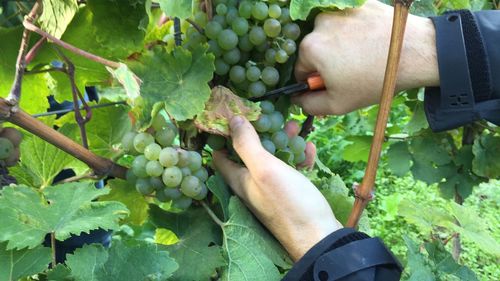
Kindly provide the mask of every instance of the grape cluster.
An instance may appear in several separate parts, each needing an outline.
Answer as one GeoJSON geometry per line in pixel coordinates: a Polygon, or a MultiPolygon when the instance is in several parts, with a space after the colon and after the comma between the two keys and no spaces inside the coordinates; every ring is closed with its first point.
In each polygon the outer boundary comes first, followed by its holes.
{"type": "Polygon", "coordinates": [[[136,156],[127,174],[127,180],[135,183],[136,190],[144,195],[149,196],[154,194],[160,202],[172,201],[172,206],[181,209],[187,209],[191,204],[193,199],[197,200],[201,200],[205,198],[208,192],[205,182],[208,178],[208,172],[202,165],[202,157],[198,152],[192,151],[187,151],[173,146],[173,142],[177,134],[177,128],[172,124],[167,122],[160,114],[154,119],[151,130],[147,132],[129,132],[125,134],[122,140],[122,146],[129,153],[136,156]]]}
{"type": "Polygon", "coordinates": [[[4,166],[8,167],[16,165],[19,159],[20,155],[20,150],[19,146],[22,139],[22,135],[17,129],[9,127],[7,128],[3,128],[0,123],[0,166],[4,166]]]}
{"type": "MultiPolygon", "coordinates": [[[[277,111],[272,103],[268,101],[262,101],[260,105],[262,113],[258,120],[251,123],[259,134],[262,146],[269,152],[290,165],[296,165],[305,161],[306,157],[305,153],[306,143],[302,137],[298,136],[289,137],[287,133],[283,129],[285,120],[281,112],[277,111]]],[[[226,144],[226,140],[222,137],[215,135],[210,135],[207,139],[207,143],[212,149],[217,150],[222,149],[226,144]]]]}
{"type": "Polygon", "coordinates": [[[220,76],[227,76],[235,89],[249,97],[256,97],[264,95],[267,91],[275,87],[280,82],[280,75],[276,65],[286,63],[291,55],[295,53],[297,49],[296,41],[300,35],[300,29],[298,25],[292,22],[289,14],[288,1],[278,0],[271,0],[266,2],[242,0],[215,0],[214,3],[216,15],[205,25],[205,35],[208,39],[209,49],[215,56],[215,73],[220,76]]]}

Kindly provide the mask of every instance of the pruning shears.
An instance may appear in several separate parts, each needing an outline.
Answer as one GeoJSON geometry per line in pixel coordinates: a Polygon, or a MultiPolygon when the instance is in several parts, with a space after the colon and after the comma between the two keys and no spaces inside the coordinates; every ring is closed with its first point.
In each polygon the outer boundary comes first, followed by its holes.
{"type": "Polygon", "coordinates": [[[268,92],[262,96],[249,98],[250,101],[256,102],[265,100],[281,96],[286,96],[295,94],[307,91],[312,91],[323,90],[325,89],[325,85],[324,81],[321,76],[317,73],[313,73],[303,82],[297,83],[280,88],[273,90],[268,92]]]}

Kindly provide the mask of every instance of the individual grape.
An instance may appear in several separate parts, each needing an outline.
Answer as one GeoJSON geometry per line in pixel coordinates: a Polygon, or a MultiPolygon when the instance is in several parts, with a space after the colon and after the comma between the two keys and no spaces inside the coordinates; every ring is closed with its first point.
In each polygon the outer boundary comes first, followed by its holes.
{"type": "Polygon", "coordinates": [[[18,147],[22,140],[23,136],[23,134],[18,130],[14,128],[10,127],[5,127],[7,128],[3,128],[3,131],[0,127],[1,134],[0,132],[0,137],[3,137],[9,139],[12,143],[14,147],[18,147]]]}
{"type": "Polygon", "coordinates": [[[261,102],[260,103],[260,107],[262,111],[262,113],[266,114],[270,114],[274,112],[275,110],[274,105],[269,101],[263,101],[261,102]]]}
{"type": "Polygon", "coordinates": [[[192,170],[190,171],[195,171],[201,168],[202,164],[202,159],[201,155],[197,152],[193,151],[189,151],[189,163],[188,167],[192,170]]]}
{"type": "Polygon", "coordinates": [[[263,20],[267,18],[268,16],[268,7],[266,3],[262,2],[255,2],[252,8],[252,17],[258,20],[263,20]]]}
{"type": "Polygon", "coordinates": [[[229,77],[232,82],[237,83],[241,83],[245,81],[246,77],[246,72],[244,67],[237,65],[236,65],[232,67],[229,73],[229,77]]]}
{"type": "Polygon", "coordinates": [[[168,123],[164,116],[160,113],[159,113],[153,118],[152,125],[152,126],[155,131],[159,131],[165,127],[166,127],[168,123]]]}
{"type": "Polygon", "coordinates": [[[254,56],[256,55],[258,56],[256,60],[257,61],[259,61],[264,60],[265,56],[265,51],[270,48],[270,45],[268,41],[265,41],[261,44],[256,46],[255,49],[259,52],[255,52],[254,55],[254,56]]]}
{"type": "Polygon", "coordinates": [[[266,140],[262,140],[261,143],[264,148],[265,149],[270,153],[274,155],[274,154],[276,151],[276,147],[272,141],[270,140],[264,139],[266,140]]]}
{"type": "Polygon", "coordinates": [[[158,177],[162,175],[164,168],[158,161],[154,160],[150,161],[146,164],[146,173],[151,177],[158,177]]]}
{"type": "Polygon", "coordinates": [[[161,147],[161,146],[156,143],[151,143],[145,148],[144,152],[144,156],[149,160],[157,160],[159,157],[160,152],[162,148],[161,147]]]}
{"type": "Polygon", "coordinates": [[[254,48],[254,44],[250,41],[249,34],[242,35],[239,39],[238,47],[242,50],[241,51],[249,52],[250,51],[254,48]]]}
{"type": "Polygon", "coordinates": [[[151,177],[150,179],[149,177],[150,183],[156,191],[162,191],[165,187],[165,186],[161,178],[159,177],[151,177]]]}
{"type": "Polygon", "coordinates": [[[278,111],[275,111],[270,114],[271,123],[272,123],[271,127],[269,131],[272,133],[279,131],[283,126],[284,124],[284,118],[282,114],[278,111]]]}
{"type": "Polygon", "coordinates": [[[290,149],[294,154],[298,154],[305,151],[306,145],[306,143],[304,139],[300,136],[295,136],[290,139],[289,144],[288,144],[290,149]]]}
{"type": "Polygon", "coordinates": [[[289,55],[291,55],[295,53],[297,48],[295,41],[294,41],[290,39],[287,39],[282,43],[281,48],[289,55]]]}
{"type": "Polygon", "coordinates": [[[208,51],[214,54],[216,58],[221,56],[223,51],[222,50],[219,46],[217,42],[213,39],[208,41],[209,47],[208,51]]]}
{"type": "Polygon", "coordinates": [[[205,182],[208,178],[208,173],[206,169],[203,167],[192,173],[192,175],[198,178],[201,182],[205,182]]]}
{"type": "Polygon", "coordinates": [[[224,50],[230,50],[234,48],[238,45],[238,37],[235,32],[229,29],[225,29],[219,33],[217,37],[217,41],[220,47],[224,50]]]}
{"type": "Polygon", "coordinates": [[[253,26],[250,31],[249,34],[249,38],[251,43],[255,45],[259,45],[265,42],[266,38],[266,35],[262,27],[258,26],[253,26]]]}
{"type": "Polygon", "coordinates": [[[208,18],[207,14],[201,11],[199,11],[195,13],[194,18],[194,22],[200,26],[200,27],[205,28],[208,22],[208,18]]]}
{"type": "Polygon", "coordinates": [[[176,188],[168,188],[163,190],[164,195],[169,199],[172,200],[178,199],[182,197],[182,194],[180,190],[176,188]]]}
{"type": "Polygon", "coordinates": [[[246,19],[241,17],[236,17],[238,18],[234,19],[231,25],[231,26],[233,30],[238,36],[242,36],[246,34],[247,33],[249,29],[249,25],[247,20],[246,19]]]}
{"type": "Polygon", "coordinates": [[[279,21],[273,18],[271,18],[265,20],[264,25],[263,27],[264,31],[268,37],[274,38],[280,35],[281,31],[281,25],[279,21]]]}
{"type": "Polygon", "coordinates": [[[174,129],[170,126],[166,126],[168,127],[165,127],[161,130],[156,132],[155,135],[155,139],[157,143],[164,147],[166,147],[172,145],[177,133],[175,129],[174,129]]]}
{"type": "Polygon", "coordinates": [[[240,16],[246,19],[247,19],[251,18],[252,14],[252,10],[253,6],[251,2],[249,1],[242,1],[239,5],[239,10],[238,8],[239,14],[240,16]]]}
{"type": "Polygon", "coordinates": [[[151,134],[147,133],[138,133],[134,138],[134,147],[138,152],[143,153],[145,148],[145,147],[154,142],[154,138],[151,134]]]}
{"type": "Polygon", "coordinates": [[[266,114],[262,114],[259,118],[259,119],[254,122],[253,121],[253,126],[254,126],[257,132],[263,133],[268,131],[271,127],[271,121],[268,115],[266,114]]]}
{"type": "Polygon", "coordinates": [[[263,96],[266,92],[266,87],[264,83],[260,81],[255,81],[257,82],[252,82],[249,86],[248,91],[251,97],[258,97],[263,96]]]}
{"type": "Polygon", "coordinates": [[[306,160],[306,156],[304,151],[300,152],[302,153],[294,154],[294,160],[295,164],[299,164],[305,161],[306,160]]]}
{"type": "Polygon", "coordinates": [[[255,66],[250,66],[252,67],[247,68],[246,73],[246,77],[249,81],[254,82],[259,80],[260,78],[261,72],[259,68],[255,66]]]}
{"type": "Polygon", "coordinates": [[[216,12],[217,14],[222,16],[226,15],[227,11],[228,10],[226,5],[221,3],[216,6],[216,12]]]}
{"type": "Polygon", "coordinates": [[[227,22],[225,16],[217,15],[215,15],[212,19],[212,21],[218,22],[222,28],[223,29],[227,27],[227,22]]]}
{"type": "Polygon", "coordinates": [[[181,168],[183,167],[187,167],[189,164],[190,155],[189,151],[183,150],[179,150],[178,153],[178,161],[177,166],[181,168]]]}
{"type": "Polygon", "coordinates": [[[154,188],[150,183],[149,179],[139,178],[141,179],[138,179],[135,185],[137,191],[143,195],[149,195],[153,193],[154,192],[154,188]]]}
{"type": "Polygon", "coordinates": [[[275,58],[276,62],[281,63],[285,63],[287,62],[289,57],[285,50],[281,49],[277,51],[276,54],[275,58]]]}
{"type": "Polygon", "coordinates": [[[133,172],[136,176],[140,178],[144,178],[148,176],[147,172],[146,171],[146,165],[148,162],[144,155],[139,155],[133,160],[131,168],[133,172]]]}
{"type": "Polygon", "coordinates": [[[16,165],[20,158],[20,149],[19,147],[15,147],[10,154],[9,157],[4,160],[5,164],[7,167],[11,167],[16,165]]]}
{"type": "Polygon", "coordinates": [[[180,197],[172,200],[172,207],[183,210],[187,210],[192,203],[192,198],[186,197],[187,196],[182,196],[180,197]]]}
{"type": "Polygon", "coordinates": [[[128,151],[135,150],[133,143],[134,143],[134,139],[137,134],[134,132],[127,132],[122,138],[121,142],[124,149],[124,150],[128,152],[128,151]]]}
{"type": "Polygon", "coordinates": [[[12,142],[7,138],[3,137],[0,137],[0,160],[4,160],[8,158],[13,151],[14,150],[14,146],[12,142]]]}
{"type": "Polygon", "coordinates": [[[290,12],[288,8],[282,8],[281,10],[281,14],[279,18],[279,21],[283,24],[285,24],[291,22],[290,12]]]}
{"type": "Polygon", "coordinates": [[[288,136],[285,132],[281,130],[274,133],[271,138],[272,141],[275,145],[277,149],[279,149],[283,150],[287,147],[289,140],[288,136]]]}
{"type": "Polygon", "coordinates": [[[131,183],[135,183],[136,182],[138,178],[133,171],[133,169],[131,168],[127,170],[126,175],[126,180],[131,183]]]}
{"type": "Polygon", "coordinates": [[[280,76],[279,77],[279,72],[274,67],[270,67],[268,66],[263,69],[261,77],[262,81],[268,86],[272,87],[278,84],[280,76]]]}
{"type": "Polygon", "coordinates": [[[234,7],[230,7],[227,12],[226,15],[226,21],[228,25],[232,25],[235,19],[239,17],[238,10],[234,7]]]}
{"type": "Polygon", "coordinates": [[[221,76],[225,75],[229,72],[230,68],[230,67],[223,59],[219,58],[215,60],[215,70],[216,74],[220,75],[221,76]]]}
{"type": "Polygon", "coordinates": [[[192,197],[198,194],[201,190],[201,183],[199,179],[197,177],[193,176],[186,176],[182,181],[180,189],[183,194],[189,197],[192,197]]]}
{"type": "Polygon", "coordinates": [[[233,65],[239,62],[241,54],[239,49],[237,48],[235,48],[231,50],[226,52],[223,56],[223,60],[229,65],[233,65]]]}
{"type": "Polygon", "coordinates": [[[227,5],[229,7],[236,7],[239,1],[240,0],[227,0],[226,6],[227,5]]]}
{"type": "Polygon", "coordinates": [[[159,162],[162,166],[166,167],[170,167],[174,166],[178,163],[179,159],[179,155],[176,149],[175,149],[171,147],[166,147],[161,150],[159,154],[159,162]]]}
{"type": "Polygon", "coordinates": [[[205,34],[209,39],[213,39],[213,40],[217,39],[218,34],[222,31],[223,28],[222,27],[220,23],[216,21],[211,21],[206,25],[205,30],[205,34]]]}
{"type": "Polygon", "coordinates": [[[268,13],[271,18],[273,18],[278,19],[281,15],[281,7],[277,4],[271,4],[269,7],[268,13]]]}
{"type": "Polygon", "coordinates": [[[212,135],[212,134],[208,136],[207,141],[208,146],[213,150],[220,150],[224,148],[226,140],[225,138],[219,135],[212,135]]]}
{"type": "Polygon", "coordinates": [[[174,166],[173,167],[169,167],[165,169],[162,175],[162,180],[166,187],[170,188],[174,188],[180,185],[183,177],[182,172],[178,167],[174,166]]]}
{"type": "Polygon", "coordinates": [[[275,156],[284,162],[290,164],[294,163],[294,154],[288,149],[283,149],[285,150],[280,150],[276,152],[275,156]]]}
{"type": "Polygon", "coordinates": [[[189,167],[185,167],[181,168],[181,169],[183,176],[184,177],[192,174],[191,169],[190,171],[189,167]]]}
{"type": "Polygon", "coordinates": [[[287,23],[283,28],[283,35],[287,38],[295,41],[300,37],[300,33],[301,33],[299,25],[295,23],[287,23]]]}
{"type": "Polygon", "coordinates": [[[208,193],[208,190],[205,184],[201,183],[201,188],[200,192],[196,195],[192,197],[193,199],[197,200],[201,200],[205,199],[208,193]]]}
{"type": "Polygon", "coordinates": [[[157,190],[155,194],[155,196],[158,201],[163,203],[168,201],[171,199],[167,197],[163,191],[165,190],[157,190]]]}
{"type": "Polygon", "coordinates": [[[275,57],[276,55],[276,51],[274,49],[270,48],[268,48],[265,53],[265,62],[269,65],[274,65],[276,61],[275,57]]]}

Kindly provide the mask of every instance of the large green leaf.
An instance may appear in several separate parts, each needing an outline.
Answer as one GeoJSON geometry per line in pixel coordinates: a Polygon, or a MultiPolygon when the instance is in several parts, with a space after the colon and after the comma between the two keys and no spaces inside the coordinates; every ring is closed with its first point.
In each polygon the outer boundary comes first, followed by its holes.
{"type": "Polygon", "coordinates": [[[413,114],[410,120],[406,126],[406,130],[409,134],[413,134],[412,135],[421,130],[429,127],[428,122],[426,118],[425,113],[423,106],[423,102],[415,102],[415,108],[413,108],[413,114]]]}
{"type": "Polygon", "coordinates": [[[473,167],[473,170],[477,175],[489,178],[496,178],[500,177],[500,137],[489,134],[484,134],[477,138],[474,142],[472,150],[474,155],[474,158],[472,163],[473,167]]]}
{"type": "Polygon", "coordinates": [[[364,4],[366,0],[291,0],[290,7],[290,15],[294,21],[298,19],[302,20],[306,19],[311,11],[316,8],[325,9],[341,9],[358,7],[364,4]]]}
{"type": "Polygon", "coordinates": [[[128,245],[119,241],[114,241],[112,247],[107,251],[100,245],[86,245],[82,248],[76,250],[74,254],[68,255],[66,263],[71,272],[72,277],[78,281],[82,281],[93,280],[97,281],[120,280],[165,280],[171,276],[174,271],[178,269],[178,264],[170,257],[168,252],[157,249],[156,245],[142,242],[134,245],[128,245]]]}
{"type": "Polygon", "coordinates": [[[206,183],[207,187],[215,196],[218,200],[220,204],[222,211],[225,220],[229,219],[229,212],[228,208],[231,195],[229,188],[224,181],[224,180],[220,174],[216,173],[215,175],[210,177],[206,183]]]}
{"type": "Polygon", "coordinates": [[[174,273],[173,280],[186,281],[195,281],[210,280],[210,277],[215,273],[215,269],[224,265],[224,260],[221,254],[220,239],[220,230],[203,208],[192,208],[185,212],[178,214],[166,212],[155,206],[151,206],[151,215],[153,222],[156,226],[171,230],[180,239],[177,243],[166,247],[171,255],[179,264],[179,269],[174,273]]]}
{"type": "Polygon", "coordinates": [[[138,62],[132,63],[131,67],[143,82],[141,90],[141,97],[136,99],[134,111],[137,117],[138,121],[144,129],[151,122],[153,107],[156,113],[164,107],[170,116],[179,121],[190,119],[203,111],[204,107],[210,96],[210,88],[207,83],[212,79],[214,67],[213,63],[214,59],[213,55],[206,53],[207,49],[206,46],[196,46],[192,52],[179,47],[169,53],[163,50],[156,50],[148,53],[141,57],[138,62]]]}
{"type": "Polygon", "coordinates": [[[190,18],[193,14],[194,9],[197,1],[193,0],[159,0],[160,6],[160,7],[164,13],[168,16],[173,17],[177,17],[183,19],[190,18]]]}
{"type": "Polygon", "coordinates": [[[54,232],[57,240],[65,240],[72,234],[78,234],[99,228],[106,229],[117,229],[119,220],[127,215],[128,211],[123,204],[116,202],[92,202],[98,197],[108,193],[110,189],[96,189],[92,183],[68,183],[60,185],[47,187],[41,192],[26,186],[10,186],[3,189],[0,194],[0,217],[2,217],[2,224],[0,224],[0,241],[8,241],[7,249],[17,248],[21,249],[26,247],[33,248],[41,244],[46,234],[54,232]]]}
{"type": "Polygon", "coordinates": [[[412,240],[408,236],[403,236],[408,249],[407,253],[408,263],[406,269],[409,275],[408,281],[434,281],[435,277],[433,273],[431,268],[426,260],[425,256],[420,252],[419,245],[412,240]]]}
{"type": "Polygon", "coordinates": [[[40,25],[43,30],[56,37],[60,38],[64,32],[74,16],[78,9],[78,5],[76,0],[42,0],[43,8],[43,12],[39,19],[40,25]]]}
{"type": "Polygon", "coordinates": [[[467,267],[459,264],[455,261],[450,253],[445,249],[443,244],[438,240],[436,240],[431,243],[425,243],[424,245],[430,259],[433,263],[437,270],[437,271],[453,275],[464,281],[476,281],[478,280],[474,272],[467,267]]]}
{"type": "MultiPolygon", "coordinates": [[[[369,154],[373,137],[369,136],[350,136],[345,139],[352,142],[344,148],[342,155],[343,159],[351,162],[355,162],[360,161],[367,162],[369,154]]],[[[387,143],[383,143],[383,148],[387,147],[387,143]]]]}
{"type": "Polygon", "coordinates": [[[136,191],[135,186],[131,183],[127,181],[119,179],[111,179],[107,183],[111,190],[109,194],[103,196],[99,199],[106,201],[117,201],[122,203],[130,210],[130,214],[124,221],[124,223],[130,223],[136,225],[141,225],[147,220],[148,216],[149,205],[143,195],[136,191]]]}
{"type": "Polygon", "coordinates": [[[401,177],[408,173],[410,169],[411,165],[411,155],[408,149],[408,144],[405,142],[398,142],[391,145],[387,152],[387,163],[390,170],[396,175],[401,177]]]}
{"type": "Polygon", "coordinates": [[[50,248],[41,247],[41,246],[29,250],[25,249],[17,251],[15,250],[6,250],[6,243],[0,243],[0,280],[5,281],[16,281],[21,278],[27,277],[34,274],[44,271],[48,266],[51,261],[51,253],[50,248]]]}
{"type": "Polygon", "coordinates": [[[280,280],[281,276],[276,265],[282,268],[290,268],[290,261],[286,253],[279,243],[262,227],[238,198],[233,196],[230,201],[229,207],[230,219],[223,226],[223,231],[224,239],[223,244],[224,256],[228,264],[223,269],[222,276],[222,280],[228,281],[251,280],[280,280]]]}

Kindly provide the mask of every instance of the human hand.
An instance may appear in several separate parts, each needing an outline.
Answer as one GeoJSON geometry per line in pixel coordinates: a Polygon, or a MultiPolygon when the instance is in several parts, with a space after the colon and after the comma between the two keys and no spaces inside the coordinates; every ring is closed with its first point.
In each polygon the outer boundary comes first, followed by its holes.
{"type": "MultiPolygon", "coordinates": [[[[302,107],[306,113],[315,115],[342,114],[379,102],[381,94],[390,40],[393,12],[392,7],[373,0],[369,0],[362,8],[320,14],[316,17],[314,31],[306,36],[300,44],[298,60],[295,69],[296,78],[301,81],[314,72],[319,72],[325,82],[327,91],[309,92],[293,97],[292,101],[302,107]]],[[[434,27],[430,19],[416,16],[409,15],[402,52],[397,84],[397,90],[439,85],[439,76],[436,51],[434,27]]]]}
{"type": "Polygon", "coordinates": [[[222,151],[214,151],[213,156],[215,167],[222,175],[233,190],[245,203],[263,224],[267,227],[286,249],[293,260],[297,261],[313,246],[329,234],[342,227],[335,217],[327,201],[314,185],[303,175],[268,152],[262,147],[258,136],[252,125],[244,118],[237,116],[232,119],[230,123],[231,135],[234,148],[244,163],[246,168],[228,159],[227,153],[222,151]]]}

